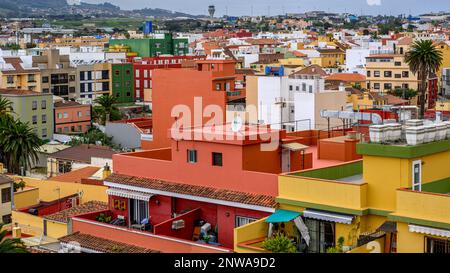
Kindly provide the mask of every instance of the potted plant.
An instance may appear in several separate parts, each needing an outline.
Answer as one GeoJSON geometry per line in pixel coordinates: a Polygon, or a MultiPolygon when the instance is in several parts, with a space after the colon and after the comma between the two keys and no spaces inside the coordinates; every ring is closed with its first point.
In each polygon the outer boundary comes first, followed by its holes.
{"type": "Polygon", "coordinates": [[[111,222],[112,218],[112,217],[105,214],[106,213],[101,213],[96,217],[96,221],[100,222],[107,223],[111,222]]]}
{"type": "Polygon", "coordinates": [[[273,236],[269,238],[266,239],[262,244],[262,248],[263,248],[274,253],[294,253],[298,252],[296,247],[293,243],[290,238],[281,233],[278,233],[273,236]]]}
{"type": "Polygon", "coordinates": [[[334,247],[331,247],[326,250],[327,253],[343,253],[343,249],[344,237],[339,237],[337,243],[338,244],[334,247]]]}

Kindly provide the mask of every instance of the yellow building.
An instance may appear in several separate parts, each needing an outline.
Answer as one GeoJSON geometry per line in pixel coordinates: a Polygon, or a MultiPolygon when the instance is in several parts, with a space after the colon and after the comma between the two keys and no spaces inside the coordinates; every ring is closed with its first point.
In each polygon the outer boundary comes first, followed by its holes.
{"type": "Polygon", "coordinates": [[[441,42],[437,44],[436,43],[436,47],[442,52],[443,60],[441,67],[439,70],[439,75],[442,75],[443,69],[446,68],[450,68],[450,46],[448,42],[441,42]]]}
{"type": "Polygon", "coordinates": [[[450,101],[437,101],[436,103],[435,110],[438,111],[445,111],[450,112],[450,101]]]}
{"type": "Polygon", "coordinates": [[[374,92],[364,92],[360,91],[358,92],[353,92],[348,95],[348,103],[352,103],[353,107],[353,110],[356,111],[366,109],[371,109],[378,106],[387,105],[387,100],[385,97],[381,96],[374,92]]]}
{"type": "Polygon", "coordinates": [[[386,92],[390,90],[394,90],[400,88],[417,90],[418,86],[418,82],[417,76],[412,73],[404,60],[404,55],[398,54],[373,54],[366,58],[367,61],[366,66],[367,75],[366,80],[366,89],[378,92],[386,92]]]}
{"type": "Polygon", "coordinates": [[[318,49],[316,50],[320,53],[320,57],[315,57],[311,58],[311,64],[319,65],[320,66],[326,68],[331,68],[340,66],[345,64],[345,52],[342,50],[338,48],[332,49],[325,48],[323,49],[318,49]]]}
{"type": "Polygon", "coordinates": [[[108,198],[106,191],[107,187],[100,185],[85,184],[70,182],[63,182],[52,180],[43,180],[26,177],[17,177],[11,177],[16,180],[23,180],[27,186],[22,190],[18,190],[14,195],[14,202],[15,208],[12,212],[12,223],[21,228],[22,233],[37,237],[44,236],[55,239],[67,235],[70,228],[68,216],[81,214],[96,211],[106,210],[108,198]],[[65,208],[69,202],[69,208],[65,208]],[[35,210],[31,213],[30,208],[35,210]],[[45,211],[51,211],[49,214],[45,211]]]}
{"type": "Polygon", "coordinates": [[[9,224],[11,221],[12,195],[13,195],[13,181],[8,177],[4,175],[0,174],[0,195],[1,193],[0,200],[0,223],[9,224]]]}
{"type": "Polygon", "coordinates": [[[32,67],[31,64],[28,65],[22,61],[21,57],[2,57],[0,61],[0,88],[8,89],[12,89],[29,90],[37,92],[41,92],[41,73],[40,69],[36,67],[32,67]]]}
{"type": "Polygon", "coordinates": [[[55,38],[54,41],[47,43],[41,43],[37,46],[41,47],[39,48],[61,47],[61,46],[74,47],[78,48],[84,46],[96,46],[104,48],[105,44],[109,43],[109,38],[100,38],[89,36],[84,36],[82,37],[63,37],[55,38]]]}
{"type": "Polygon", "coordinates": [[[277,199],[279,205],[276,212],[271,216],[235,229],[235,252],[266,252],[262,247],[262,243],[273,230],[282,231],[298,243],[298,250],[306,248],[308,252],[326,252],[327,248],[336,246],[339,240],[343,240],[343,252],[421,253],[447,252],[450,240],[450,169],[442,167],[447,165],[450,157],[450,139],[413,146],[387,144],[359,143],[356,151],[363,156],[362,160],[347,163],[335,166],[279,175],[279,195],[277,199]],[[309,245],[305,244],[309,236],[309,245]]]}

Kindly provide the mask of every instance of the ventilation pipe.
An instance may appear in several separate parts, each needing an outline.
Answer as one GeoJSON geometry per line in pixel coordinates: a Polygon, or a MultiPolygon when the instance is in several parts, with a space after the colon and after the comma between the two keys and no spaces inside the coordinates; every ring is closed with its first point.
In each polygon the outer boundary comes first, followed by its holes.
{"type": "Polygon", "coordinates": [[[373,113],[358,112],[346,111],[328,110],[324,109],[320,111],[320,114],[322,118],[334,118],[351,120],[356,121],[362,121],[360,120],[370,121],[374,124],[382,124],[383,122],[382,118],[379,114],[373,113]]]}

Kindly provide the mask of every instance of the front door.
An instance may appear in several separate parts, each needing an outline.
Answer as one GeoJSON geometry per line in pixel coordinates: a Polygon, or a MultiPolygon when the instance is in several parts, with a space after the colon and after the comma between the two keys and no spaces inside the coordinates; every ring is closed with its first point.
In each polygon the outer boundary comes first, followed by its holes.
{"type": "Polygon", "coordinates": [[[290,150],[284,149],[282,151],[282,172],[284,173],[289,172],[291,171],[290,162],[290,150]]]}

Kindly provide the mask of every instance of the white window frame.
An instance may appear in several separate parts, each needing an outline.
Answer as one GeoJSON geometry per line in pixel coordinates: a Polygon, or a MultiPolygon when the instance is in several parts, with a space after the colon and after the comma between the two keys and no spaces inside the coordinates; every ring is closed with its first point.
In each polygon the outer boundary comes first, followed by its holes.
{"type": "Polygon", "coordinates": [[[243,216],[237,215],[235,217],[235,228],[243,226],[249,224],[258,220],[258,219],[250,217],[243,216]]]}
{"type": "Polygon", "coordinates": [[[197,163],[198,159],[197,152],[197,150],[193,149],[189,149],[187,150],[187,154],[188,158],[187,159],[188,163],[193,163],[191,164],[197,163]]]}
{"type": "Polygon", "coordinates": [[[418,191],[421,191],[422,181],[422,161],[420,160],[416,160],[412,162],[412,190],[417,191],[416,187],[418,186],[418,191]],[[415,166],[418,165],[419,165],[419,181],[415,181],[415,166]]]}

